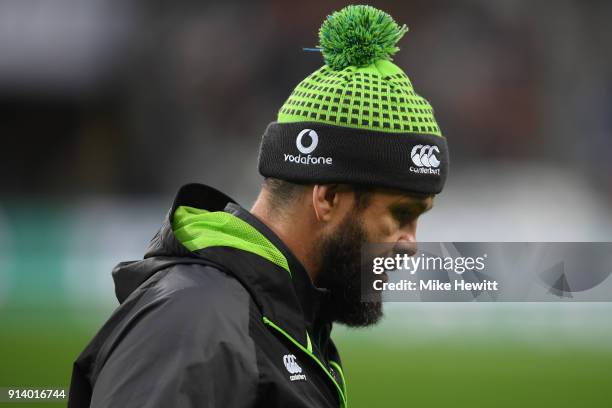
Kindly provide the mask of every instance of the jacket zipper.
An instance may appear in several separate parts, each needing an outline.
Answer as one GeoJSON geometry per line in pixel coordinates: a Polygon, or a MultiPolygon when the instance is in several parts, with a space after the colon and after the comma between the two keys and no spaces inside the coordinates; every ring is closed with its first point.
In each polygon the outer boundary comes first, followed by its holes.
{"type": "MultiPolygon", "coordinates": [[[[341,387],[338,384],[335,379],[331,374],[328,368],[307,348],[302,345],[286,332],[265,316],[264,315],[263,320],[264,324],[268,325],[283,335],[288,339],[307,355],[313,359],[321,368],[325,373],[329,379],[333,382],[340,397],[341,405],[344,408],[348,408],[348,406],[345,394],[341,387]]],[[[344,386],[344,378],[340,369],[341,376],[344,386]]],[[[338,368],[340,366],[336,363],[335,363],[338,368]]]]}

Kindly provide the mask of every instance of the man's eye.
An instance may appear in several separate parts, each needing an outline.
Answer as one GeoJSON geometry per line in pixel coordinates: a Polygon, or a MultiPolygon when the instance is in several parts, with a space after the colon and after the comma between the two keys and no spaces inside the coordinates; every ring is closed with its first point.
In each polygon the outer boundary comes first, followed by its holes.
{"type": "Polygon", "coordinates": [[[412,211],[406,210],[397,210],[395,211],[394,212],[394,217],[398,222],[400,225],[404,225],[412,221],[416,218],[416,216],[412,211]]]}

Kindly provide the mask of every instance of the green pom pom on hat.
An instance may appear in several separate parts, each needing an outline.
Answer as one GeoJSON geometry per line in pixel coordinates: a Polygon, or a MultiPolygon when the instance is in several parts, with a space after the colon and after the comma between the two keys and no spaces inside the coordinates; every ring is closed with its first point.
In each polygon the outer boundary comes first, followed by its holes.
{"type": "Polygon", "coordinates": [[[341,70],[349,66],[354,66],[358,67],[370,65],[379,60],[389,60],[399,49],[396,44],[408,30],[406,24],[400,27],[389,14],[370,6],[357,5],[347,7],[330,15],[320,28],[319,33],[320,42],[319,47],[323,55],[326,65],[335,70],[341,70]]]}
{"type": "Polygon", "coordinates": [[[350,5],[328,16],[319,30],[320,43],[318,48],[322,53],[325,64],[298,84],[280,109],[277,118],[277,123],[316,122],[345,127],[395,133],[415,133],[442,136],[429,102],[416,93],[410,80],[403,70],[391,61],[392,57],[399,49],[396,44],[409,29],[404,25],[400,27],[389,14],[368,5],[350,5]]]}

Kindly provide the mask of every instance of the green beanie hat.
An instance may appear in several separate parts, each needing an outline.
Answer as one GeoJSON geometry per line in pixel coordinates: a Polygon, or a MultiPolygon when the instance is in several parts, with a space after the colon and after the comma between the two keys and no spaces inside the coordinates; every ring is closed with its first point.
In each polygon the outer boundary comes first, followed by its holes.
{"type": "Polygon", "coordinates": [[[442,190],[448,170],[448,153],[446,141],[436,122],[431,105],[415,92],[409,77],[390,59],[399,50],[395,43],[409,30],[405,25],[400,27],[390,15],[373,7],[364,5],[351,5],[327,17],[319,32],[319,45],[325,64],[298,84],[279,111],[277,121],[269,124],[263,136],[259,156],[259,170],[262,175],[300,183],[344,183],[393,188],[416,193],[437,194],[442,190]]]}

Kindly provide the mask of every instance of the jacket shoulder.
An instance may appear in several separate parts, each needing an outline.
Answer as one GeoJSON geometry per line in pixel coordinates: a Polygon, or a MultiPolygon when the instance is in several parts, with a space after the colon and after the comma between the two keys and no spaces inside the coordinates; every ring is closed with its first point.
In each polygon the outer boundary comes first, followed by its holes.
{"type": "Polygon", "coordinates": [[[208,308],[217,306],[228,314],[235,313],[247,313],[251,298],[249,293],[239,281],[231,275],[213,266],[198,264],[179,264],[160,271],[161,276],[153,285],[147,288],[145,297],[149,298],[169,300],[177,302],[182,306],[188,308],[199,308],[204,306],[208,308]]]}
{"type": "Polygon", "coordinates": [[[249,401],[257,388],[258,370],[255,357],[255,344],[250,334],[251,300],[249,294],[235,278],[211,266],[194,264],[181,264],[159,271],[155,280],[145,284],[139,297],[131,300],[133,307],[104,345],[107,350],[93,382],[92,407],[121,406],[185,406],[180,401],[187,400],[203,406],[241,406],[240,401],[249,401]],[[221,391],[231,382],[241,390],[231,395],[221,391]],[[150,384],[158,384],[152,389],[150,384]],[[138,395],[132,395],[138,389],[138,395]]]}

